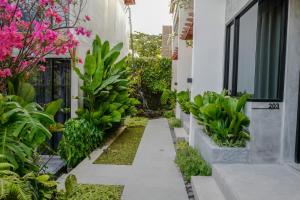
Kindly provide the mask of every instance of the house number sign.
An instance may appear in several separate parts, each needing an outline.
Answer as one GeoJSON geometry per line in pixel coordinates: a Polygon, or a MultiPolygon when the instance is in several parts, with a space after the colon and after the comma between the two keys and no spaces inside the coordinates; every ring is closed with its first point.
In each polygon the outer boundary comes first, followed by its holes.
{"type": "Polygon", "coordinates": [[[280,108],[280,104],[278,103],[269,103],[267,107],[253,108],[251,109],[258,109],[256,110],[260,109],[263,110],[261,109],[270,110],[279,110],[280,108]]]}

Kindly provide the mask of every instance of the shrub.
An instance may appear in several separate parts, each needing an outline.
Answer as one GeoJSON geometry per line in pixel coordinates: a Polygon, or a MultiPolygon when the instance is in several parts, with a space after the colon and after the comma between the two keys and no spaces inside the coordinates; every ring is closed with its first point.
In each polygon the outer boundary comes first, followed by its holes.
{"type": "Polygon", "coordinates": [[[173,118],[169,118],[168,121],[171,128],[178,128],[182,127],[182,121],[179,119],[174,118],[176,117],[171,117],[173,118]]]}
{"type": "Polygon", "coordinates": [[[188,91],[181,91],[183,92],[179,92],[177,95],[177,100],[179,104],[182,111],[187,114],[190,114],[190,109],[191,105],[190,100],[190,95],[188,91]]]}
{"type": "Polygon", "coordinates": [[[191,111],[200,124],[204,126],[206,133],[213,139],[215,143],[221,146],[236,147],[244,147],[249,139],[250,141],[250,133],[245,129],[249,126],[250,122],[247,116],[243,113],[243,109],[250,95],[244,95],[238,99],[233,97],[227,96],[227,92],[225,90],[222,94],[218,94],[214,92],[206,92],[203,96],[199,95],[195,97],[194,102],[192,104],[191,111]]]}
{"type": "Polygon", "coordinates": [[[164,91],[169,92],[171,87],[172,73],[172,63],[170,59],[166,58],[156,58],[140,57],[134,59],[134,68],[132,68],[132,62],[131,58],[128,58],[127,63],[130,69],[132,75],[131,94],[136,98],[143,102],[141,109],[146,110],[160,110],[164,109],[167,104],[168,109],[171,109],[171,101],[173,101],[167,93],[164,94],[166,98],[161,99],[162,95],[164,91]]]}
{"type": "Polygon", "coordinates": [[[100,145],[103,136],[103,132],[101,131],[91,123],[84,119],[71,119],[65,123],[65,129],[63,133],[63,137],[59,145],[59,153],[62,158],[66,160],[68,167],[74,167],[82,160],[86,157],[95,149],[100,145]]]}
{"type": "Polygon", "coordinates": [[[176,145],[176,157],[175,161],[182,173],[184,178],[186,181],[190,181],[192,176],[211,176],[212,172],[211,166],[204,161],[198,151],[189,146],[185,141],[178,141],[176,145]]]}
{"type": "Polygon", "coordinates": [[[175,116],[175,114],[173,110],[169,110],[171,111],[165,111],[163,115],[164,117],[169,119],[170,118],[174,118],[175,116]]]}

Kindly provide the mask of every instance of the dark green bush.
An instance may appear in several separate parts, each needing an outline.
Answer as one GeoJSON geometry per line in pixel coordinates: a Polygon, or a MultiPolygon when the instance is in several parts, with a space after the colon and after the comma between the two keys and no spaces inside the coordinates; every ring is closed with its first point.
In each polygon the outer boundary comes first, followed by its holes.
{"type": "Polygon", "coordinates": [[[250,139],[250,135],[247,129],[250,123],[250,121],[247,116],[243,113],[243,109],[249,97],[250,96],[246,94],[239,98],[236,98],[228,96],[226,91],[220,94],[213,92],[206,92],[203,96],[199,95],[195,97],[194,102],[191,107],[191,111],[200,124],[204,126],[207,133],[214,141],[217,144],[221,146],[234,147],[244,147],[250,139]]]}
{"type": "Polygon", "coordinates": [[[190,100],[190,93],[187,91],[182,91],[177,94],[177,100],[179,104],[182,111],[187,114],[190,114],[190,109],[191,105],[190,100]]]}
{"type": "Polygon", "coordinates": [[[184,178],[186,181],[190,181],[192,176],[211,176],[212,172],[211,166],[205,162],[201,156],[198,152],[198,151],[189,146],[186,141],[178,141],[176,145],[176,157],[175,161],[182,173],[184,178]]]}
{"type": "Polygon", "coordinates": [[[103,136],[103,132],[98,129],[98,128],[88,121],[84,119],[71,119],[66,122],[62,140],[59,145],[59,153],[62,158],[65,159],[69,167],[74,167],[82,160],[86,157],[95,149],[99,146],[102,140],[103,136]]]}

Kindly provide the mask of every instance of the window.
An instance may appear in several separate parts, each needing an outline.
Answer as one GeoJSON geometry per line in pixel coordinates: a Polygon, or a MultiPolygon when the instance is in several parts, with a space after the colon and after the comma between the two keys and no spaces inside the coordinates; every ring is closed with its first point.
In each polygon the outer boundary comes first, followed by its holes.
{"type": "Polygon", "coordinates": [[[283,97],[284,63],[285,63],[285,45],[287,10],[287,0],[256,0],[247,8],[243,11],[227,26],[225,71],[224,87],[230,91],[232,95],[239,96],[245,93],[251,94],[253,100],[262,101],[281,101],[283,97]]]}

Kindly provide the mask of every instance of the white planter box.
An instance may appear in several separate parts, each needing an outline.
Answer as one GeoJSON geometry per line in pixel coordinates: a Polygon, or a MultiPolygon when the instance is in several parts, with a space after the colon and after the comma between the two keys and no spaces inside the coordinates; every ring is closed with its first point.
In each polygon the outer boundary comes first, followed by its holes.
{"type": "Polygon", "coordinates": [[[195,135],[195,148],[199,150],[202,156],[205,160],[211,164],[216,163],[232,164],[235,163],[249,163],[249,158],[250,152],[249,145],[246,146],[248,147],[242,148],[236,148],[220,147],[214,143],[212,139],[205,133],[202,126],[198,125],[196,126],[195,135]]]}

